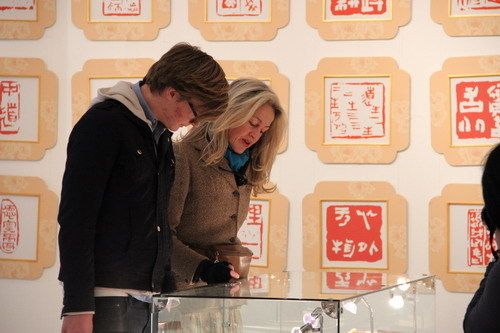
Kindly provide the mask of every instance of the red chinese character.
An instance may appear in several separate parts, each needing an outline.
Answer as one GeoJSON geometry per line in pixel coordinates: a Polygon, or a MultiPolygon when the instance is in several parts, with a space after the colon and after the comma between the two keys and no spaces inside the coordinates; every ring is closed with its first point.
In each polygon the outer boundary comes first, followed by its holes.
{"type": "Polygon", "coordinates": [[[12,10],[21,11],[33,11],[35,8],[35,1],[37,0],[22,0],[14,1],[10,0],[12,1],[0,1],[0,11],[12,10]]]}
{"type": "Polygon", "coordinates": [[[137,16],[141,14],[141,0],[102,0],[102,12],[103,16],[137,16]]]}
{"type": "MultiPolygon", "coordinates": [[[[488,264],[493,258],[491,251],[491,246],[489,242],[489,232],[483,225],[481,219],[481,209],[477,208],[478,209],[470,209],[467,211],[468,227],[468,256],[467,261],[469,266],[483,266],[488,264]]],[[[495,245],[495,236],[492,241],[495,245]]]]}
{"type": "Polygon", "coordinates": [[[375,290],[379,288],[383,283],[383,273],[373,273],[351,272],[326,272],[326,284],[329,289],[356,290],[375,290]]]}
{"type": "Polygon", "coordinates": [[[455,128],[458,139],[500,138],[500,82],[496,81],[462,81],[456,85],[455,89],[457,110],[454,110],[456,118],[455,128]]]}
{"type": "Polygon", "coordinates": [[[20,127],[20,102],[21,100],[20,83],[16,81],[0,81],[0,134],[6,134],[4,135],[14,134],[18,134],[20,127]]]}
{"type": "Polygon", "coordinates": [[[381,230],[383,222],[382,219],[382,207],[375,205],[331,205],[326,210],[326,255],[329,261],[356,261],[375,262],[382,259],[382,245],[381,230]]]}
{"type": "Polygon", "coordinates": [[[249,248],[253,253],[252,259],[256,260],[260,259],[263,255],[263,244],[264,220],[262,215],[263,213],[263,205],[259,204],[251,203],[248,210],[248,214],[243,226],[240,230],[238,236],[241,240],[242,244],[249,248]]]}
{"type": "Polygon", "coordinates": [[[19,243],[19,228],[18,213],[17,206],[9,199],[3,199],[1,205],[0,237],[0,250],[5,253],[9,254],[14,252],[17,247],[19,243]]]}
{"type": "Polygon", "coordinates": [[[329,105],[330,111],[328,122],[329,124],[329,131],[326,135],[333,139],[342,138],[356,139],[367,138],[382,138],[386,136],[385,102],[386,94],[386,85],[382,82],[363,82],[364,80],[356,80],[354,78],[352,82],[331,82],[330,87],[329,105]]]}
{"type": "Polygon", "coordinates": [[[348,16],[357,15],[379,15],[383,14],[387,12],[387,0],[331,0],[330,8],[331,14],[336,15],[348,16]]]}
{"type": "Polygon", "coordinates": [[[262,14],[262,0],[217,0],[216,5],[216,11],[217,15],[222,16],[257,16],[262,14]]]}

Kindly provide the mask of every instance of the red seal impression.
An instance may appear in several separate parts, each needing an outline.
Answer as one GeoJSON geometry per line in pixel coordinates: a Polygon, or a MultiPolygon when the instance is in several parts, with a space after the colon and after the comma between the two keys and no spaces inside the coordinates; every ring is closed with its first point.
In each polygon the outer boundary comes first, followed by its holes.
{"type": "Polygon", "coordinates": [[[16,205],[9,199],[3,199],[1,205],[0,237],[0,250],[5,253],[13,253],[16,249],[19,243],[19,231],[18,210],[16,205]]]}

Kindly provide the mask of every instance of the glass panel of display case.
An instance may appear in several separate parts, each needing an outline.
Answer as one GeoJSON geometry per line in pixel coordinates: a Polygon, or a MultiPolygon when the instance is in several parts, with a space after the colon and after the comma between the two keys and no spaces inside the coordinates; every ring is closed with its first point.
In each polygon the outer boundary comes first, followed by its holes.
{"type": "Polygon", "coordinates": [[[372,332],[396,333],[411,332],[435,332],[435,292],[433,275],[415,278],[407,277],[385,277],[382,282],[368,290],[365,285],[358,289],[352,285],[350,289],[328,290],[322,287],[316,288],[304,288],[303,284],[318,281],[325,277],[324,272],[290,272],[278,274],[270,274],[264,290],[246,279],[230,283],[213,285],[178,291],[168,294],[157,295],[153,296],[152,332],[288,332],[292,333],[311,332],[336,332],[349,333],[372,332]]]}

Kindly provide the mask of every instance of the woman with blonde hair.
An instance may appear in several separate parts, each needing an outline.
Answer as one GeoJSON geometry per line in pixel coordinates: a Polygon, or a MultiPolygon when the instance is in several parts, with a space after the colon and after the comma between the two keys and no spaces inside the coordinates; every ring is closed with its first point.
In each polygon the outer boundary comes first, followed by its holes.
{"type": "Polygon", "coordinates": [[[247,216],[251,193],[256,194],[275,191],[275,186],[265,186],[269,181],[271,170],[286,130],[286,118],[277,96],[265,83],[256,79],[239,79],[230,84],[228,106],[225,112],[214,121],[202,123],[197,127],[191,129],[181,141],[173,144],[177,163],[174,183],[171,194],[177,200],[172,200],[169,209],[169,217],[174,239],[172,258],[172,269],[176,275],[178,290],[206,283],[216,283],[225,282],[240,276],[229,262],[214,262],[202,253],[213,245],[228,244],[240,244],[237,234],[247,216]]]}

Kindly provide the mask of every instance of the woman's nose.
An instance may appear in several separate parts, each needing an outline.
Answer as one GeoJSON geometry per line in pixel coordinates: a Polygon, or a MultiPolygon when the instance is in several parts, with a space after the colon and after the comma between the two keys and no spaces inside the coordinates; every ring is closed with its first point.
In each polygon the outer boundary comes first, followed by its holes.
{"type": "Polygon", "coordinates": [[[254,139],[258,138],[259,134],[258,136],[259,131],[257,129],[253,129],[250,133],[251,138],[254,139]]]}

